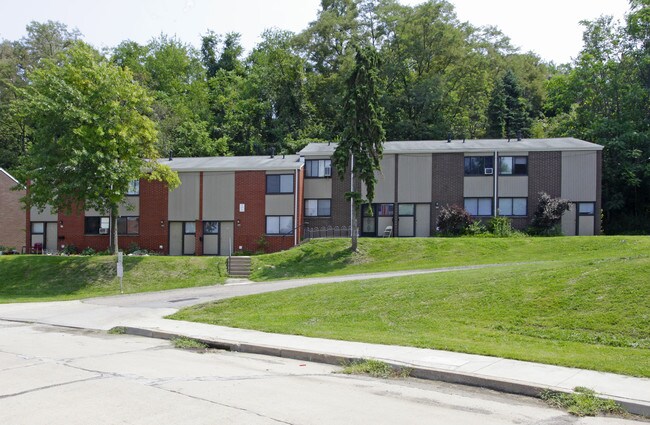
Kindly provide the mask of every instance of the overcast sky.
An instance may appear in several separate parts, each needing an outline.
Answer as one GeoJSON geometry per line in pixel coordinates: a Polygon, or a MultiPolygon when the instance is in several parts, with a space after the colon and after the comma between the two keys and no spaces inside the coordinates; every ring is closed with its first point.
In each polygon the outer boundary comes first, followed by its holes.
{"type": "MultiPolygon", "coordinates": [[[[200,44],[200,35],[211,29],[219,34],[234,31],[241,33],[243,46],[249,51],[259,40],[259,36],[264,29],[273,27],[298,32],[316,18],[320,0],[18,0],[0,0],[0,39],[16,40],[24,36],[26,25],[31,21],[56,20],[81,31],[86,41],[97,47],[113,47],[127,38],[142,44],[161,33],[175,35],[180,39],[195,46],[200,44]]],[[[533,51],[544,59],[560,63],[568,62],[577,55],[582,45],[582,29],[579,20],[592,19],[605,13],[621,20],[628,9],[628,0],[450,0],[456,7],[457,15],[461,21],[468,21],[477,26],[492,25],[499,27],[522,51],[533,51]]],[[[403,4],[418,5],[422,0],[399,0],[403,4]]]]}

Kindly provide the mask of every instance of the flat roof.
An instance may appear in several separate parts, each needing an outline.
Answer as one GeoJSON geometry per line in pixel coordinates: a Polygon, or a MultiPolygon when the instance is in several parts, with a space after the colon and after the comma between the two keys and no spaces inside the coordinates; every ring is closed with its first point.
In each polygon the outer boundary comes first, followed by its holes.
{"type": "MultiPolygon", "coordinates": [[[[390,141],[384,143],[384,154],[412,154],[421,153],[478,152],[509,151],[593,151],[602,150],[604,146],[573,138],[551,138],[547,139],[523,139],[519,142],[515,139],[508,140],[502,139],[481,139],[451,140],[451,142],[444,140],[404,141],[390,141]]],[[[337,143],[311,143],[299,152],[302,156],[331,155],[336,148],[337,143]]]]}
{"type": "Polygon", "coordinates": [[[169,166],[173,170],[179,172],[208,171],[235,171],[258,170],[295,170],[300,169],[303,165],[299,155],[275,155],[274,157],[268,156],[242,156],[208,157],[174,157],[171,161],[168,159],[159,159],[158,163],[169,166]]]}

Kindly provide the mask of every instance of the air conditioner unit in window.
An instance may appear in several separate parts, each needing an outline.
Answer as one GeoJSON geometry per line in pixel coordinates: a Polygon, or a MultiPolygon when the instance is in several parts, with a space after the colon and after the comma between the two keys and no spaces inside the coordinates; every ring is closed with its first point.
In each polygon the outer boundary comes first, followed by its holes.
{"type": "Polygon", "coordinates": [[[109,229],[107,228],[100,228],[99,230],[99,234],[107,234],[109,233],[109,229]]]}
{"type": "Polygon", "coordinates": [[[485,168],[484,170],[484,174],[487,175],[493,175],[494,171],[493,168],[485,168]]]}

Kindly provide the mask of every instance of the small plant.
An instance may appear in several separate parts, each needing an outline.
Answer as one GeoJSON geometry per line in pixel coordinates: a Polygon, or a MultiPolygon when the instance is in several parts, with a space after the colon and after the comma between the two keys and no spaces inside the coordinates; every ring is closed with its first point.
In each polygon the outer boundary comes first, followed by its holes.
{"type": "Polygon", "coordinates": [[[570,414],[578,416],[594,416],[598,414],[623,414],[625,412],[621,406],[612,400],[603,399],[596,396],[596,394],[593,390],[583,387],[575,387],[573,393],[569,394],[548,390],[543,391],[540,395],[540,398],[545,401],[551,406],[567,410],[570,414]]]}
{"type": "Polygon", "coordinates": [[[86,256],[91,256],[96,254],[96,250],[90,247],[87,247],[81,251],[81,255],[86,256]]]}
{"type": "Polygon", "coordinates": [[[502,217],[498,216],[496,217],[492,217],[488,223],[488,229],[494,236],[501,237],[508,237],[512,235],[513,231],[511,221],[508,217],[502,217]]]}
{"type": "Polygon", "coordinates": [[[138,244],[134,242],[130,242],[125,252],[127,254],[131,254],[137,251],[139,251],[141,250],[138,244]]]}
{"type": "Polygon", "coordinates": [[[466,228],[465,233],[466,235],[473,236],[483,235],[487,234],[487,230],[484,224],[479,220],[473,222],[466,228]]]}
{"type": "Polygon", "coordinates": [[[569,201],[557,198],[553,198],[545,192],[540,192],[539,196],[537,209],[534,213],[529,229],[529,233],[537,235],[550,236],[561,235],[560,225],[562,216],[569,208],[569,201]]]}
{"type": "Polygon", "coordinates": [[[269,245],[269,243],[267,239],[264,235],[260,236],[256,241],[256,246],[257,248],[256,253],[258,253],[262,254],[267,252],[269,245]]]}
{"type": "Polygon", "coordinates": [[[184,337],[175,337],[171,341],[175,348],[188,350],[199,351],[203,351],[207,349],[208,345],[202,342],[192,338],[184,337]]]}
{"type": "Polygon", "coordinates": [[[381,378],[407,378],[410,374],[410,369],[406,368],[396,368],[384,362],[371,359],[366,360],[356,361],[344,365],[342,373],[347,374],[361,374],[381,378]]]}
{"type": "Polygon", "coordinates": [[[108,334],[115,335],[119,335],[126,334],[126,329],[125,327],[117,326],[119,327],[114,327],[109,330],[108,333],[108,334]]]}
{"type": "Polygon", "coordinates": [[[456,236],[463,234],[473,221],[469,213],[462,207],[455,205],[450,206],[448,205],[442,207],[438,218],[437,225],[439,230],[443,235],[456,236]]]}
{"type": "Polygon", "coordinates": [[[62,252],[63,255],[75,255],[79,252],[77,247],[73,244],[67,244],[69,245],[65,245],[61,252],[62,252]]]}

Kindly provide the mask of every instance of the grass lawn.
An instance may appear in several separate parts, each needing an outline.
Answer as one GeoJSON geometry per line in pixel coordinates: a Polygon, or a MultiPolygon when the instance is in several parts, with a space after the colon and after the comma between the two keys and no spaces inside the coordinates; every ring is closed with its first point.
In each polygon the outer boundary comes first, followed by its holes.
{"type": "MultiPolygon", "coordinates": [[[[119,279],[116,278],[116,258],[112,256],[69,256],[14,255],[12,256],[0,256],[0,303],[13,302],[44,301],[76,299],[116,294],[120,293],[119,279]]],[[[130,293],[154,291],[177,288],[211,285],[225,282],[225,259],[220,257],[200,257],[124,256],[124,293],[130,293]]]]}
{"type": "MultiPolygon", "coordinates": [[[[352,261],[339,266],[348,273],[403,268],[522,261],[549,260],[541,263],[417,276],[319,285],[227,300],[181,310],[171,318],[281,333],[366,342],[432,348],[488,355],[641,376],[650,378],[650,237],[600,237],[590,238],[454,239],[409,240],[433,256],[429,262],[425,262],[426,256],[401,244],[410,241],[405,238],[383,248],[373,244],[387,241],[361,241],[368,268],[352,261]],[[398,247],[409,251],[404,266],[394,258],[400,258],[398,247]],[[455,253],[445,253],[444,247],[456,249],[455,253]],[[381,257],[389,264],[376,260],[381,257]]],[[[321,255],[321,270],[307,257],[298,266],[306,274],[335,274],[340,271],[321,255]]],[[[297,250],[274,255],[285,259],[272,272],[301,255],[297,250]]],[[[320,241],[307,249],[322,249],[321,245],[346,246],[346,241],[320,241]]]]}
{"type": "Polygon", "coordinates": [[[448,238],[360,238],[358,254],[349,252],[349,239],[321,239],[313,240],[293,249],[276,253],[252,257],[252,279],[261,281],[310,276],[326,276],[361,273],[497,263],[568,260],[578,260],[627,257],[650,251],[650,237],[636,236],[601,236],[597,237],[514,237],[508,238],[472,237],[448,238]]]}

